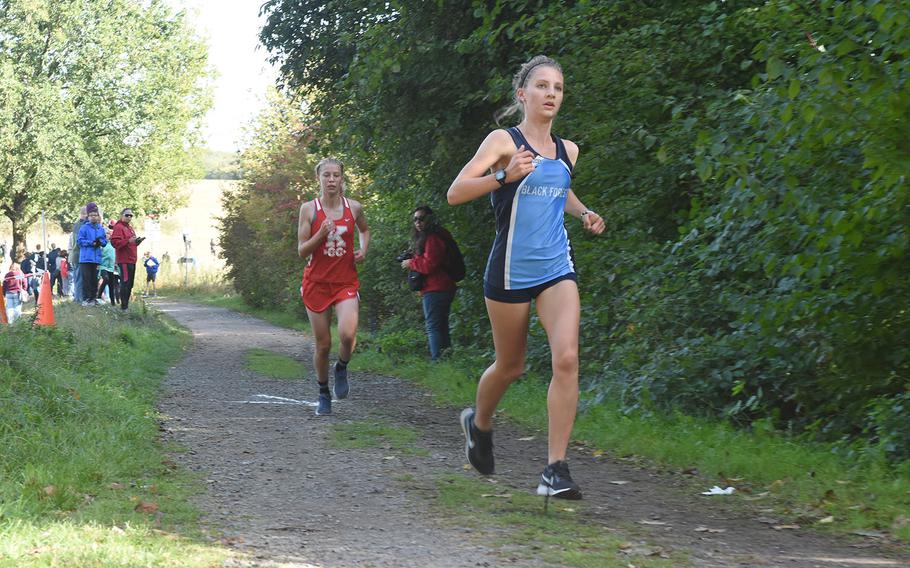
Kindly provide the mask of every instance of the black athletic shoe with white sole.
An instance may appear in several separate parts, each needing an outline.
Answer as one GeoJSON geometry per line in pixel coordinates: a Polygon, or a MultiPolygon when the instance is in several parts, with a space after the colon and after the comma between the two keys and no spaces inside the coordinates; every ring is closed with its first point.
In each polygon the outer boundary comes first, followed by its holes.
{"type": "Polygon", "coordinates": [[[461,412],[460,423],[466,439],[465,450],[466,457],[470,464],[481,474],[490,475],[494,473],[494,464],[492,431],[484,432],[478,429],[474,423],[474,411],[471,407],[461,412]]]}
{"type": "Polygon", "coordinates": [[[537,489],[537,494],[541,496],[545,496],[571,500],[580,500],[582,496],[579,486],[573,481],[570,475],[567,462],[560,460],[548,465],[541,475],[541,479],[537,489]]]}

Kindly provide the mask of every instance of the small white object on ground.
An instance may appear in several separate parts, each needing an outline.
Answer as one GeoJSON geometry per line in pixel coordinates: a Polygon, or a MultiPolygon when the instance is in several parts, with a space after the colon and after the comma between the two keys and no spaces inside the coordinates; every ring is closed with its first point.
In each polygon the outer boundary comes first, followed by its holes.
{"type": "Polygon", "coordinates": [[[718,486],[714,486],[707,491],[700,493],[703,495],[729,495],[734,494],[735,488],[731,487],[721,488],[718,486]]]}

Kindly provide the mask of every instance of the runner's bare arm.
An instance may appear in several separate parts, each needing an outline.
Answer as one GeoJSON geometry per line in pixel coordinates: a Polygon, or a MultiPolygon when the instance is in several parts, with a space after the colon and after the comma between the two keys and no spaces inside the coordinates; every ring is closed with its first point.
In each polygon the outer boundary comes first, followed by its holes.
{"type": "Polygon", "coordinates": [[[298,226],[298,254],[301,258],[305,258],[311,255],[314,250],[323,242],[329,233],[332,227],[328,225],[329,221],[320,226],[315,234],[312,234],[311,220],[314,214],[314,205],[312,201],[308,201],[301,205],[298,226]]]}
{"type": "Polygon", "coordinates": [[[358,229],[358,239],[360,247],[354,254],[355,262],[361,262],[365,260],[371,237],[369,228],[365,216],[362,205],[358,202],[354,200],[349,200],[351,204],[352,213],[355,217],[355,222],[358,229]]]}
{"type": "MultiPolygon", "coordinates": [[[[568,214],[581,220],[585,229],[594,234],[601,234],[605,228],[605,224],[602,218],[596,213],[588,209],[580,200],[576,195],[570,188],[565,206],[565,210],[568,214]]],[[[568,156],[574,168],[579,154],[578,146],[574,143],[568,140],[563,140],[568,156]]]]}
{"type": "Polygon", "coordinates": [[[506,171],[505,182],[511,182],[521,178],[534,170],[533,153],[523,147],[516,149],[511,137],[506,131],[500,129],[490,133],[481,144],[474,156],[464,167],[452,183],[447,193],[447,200],[450,205],[462,204],[492,192],[501,187],[491,170],[504,167],[506,171]]]}

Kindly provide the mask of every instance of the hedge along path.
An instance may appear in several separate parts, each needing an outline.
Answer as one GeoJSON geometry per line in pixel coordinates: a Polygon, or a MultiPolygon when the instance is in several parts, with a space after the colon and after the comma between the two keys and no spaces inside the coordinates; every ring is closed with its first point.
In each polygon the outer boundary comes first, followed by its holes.
{"type": "MultiPolygon", "coordinates": [[[[332,417],[315,417],[312,406],[316,391],[311,372],[312,340],[306,334],[274,326],[253,317],[210,306],[158,301],[153,304],[193,332],[194,346],[169,373],[160,405],[165,438],[188,448],[174,459],[203,478],[208,490],[197,497],[205,523],[246,556],[250,565],[413,567],[546,566],[533,549],[510,549],[510,529],[484,530],[484,518],[455,516],[434,505],[434,481],[452,475],[483,479],[464,468],[463,441],[457,421],[459,409],[435,407],[421,390],[398,378],[352,372],[352,396],[334,404],[332,417]],[[417,444],[427,451],[399,453],[390,448],[338,448],[328,442],[334,424],[351,425],[378,417],[420,432],[417,444]],[[299,381],[265,377],[247,369],[245,361],[249,349],[262,349],[288,355],[304,363],[309,377],[299,381]]],[[[910,557],[867,541],[833,538],[804,529],[782,528],[769,514],[715,497],[700,497],[685,476],[661,474],[618,460],[570,451],[573,475],[581,483],[586,498],[579,507],[582,522],[596,525],[628,542],[627,552],[657,557],[688,558],[687,564],[698,567],[784,566],[792,567],[910,566],[910,557]]],[[[496,438],[497,475],[489,493],[531,493],[546,456],[546,436],[520,431],[500,421],[496,438]]]]}

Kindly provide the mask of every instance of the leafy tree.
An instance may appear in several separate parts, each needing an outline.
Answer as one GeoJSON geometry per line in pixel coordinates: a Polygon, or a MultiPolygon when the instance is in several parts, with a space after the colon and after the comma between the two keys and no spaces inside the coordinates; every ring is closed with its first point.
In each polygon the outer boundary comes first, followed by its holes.
{"type": "Polygon", "coordinates": [[[273,91],[268,94],[268,106],[251,125],[248,132],[250,146],[241,154],[240,161],[244,175],[236,191],[224,195],[225,216],[221,221],[221,247],[228,269],[228,275],[245,300],[254,306],[273,307],[294,303],[299,307],[300,279],[303,264],[297,253],[296,227],[301,199],[315,195],[317,185],[314,172],[315,163],[306,146],[307,134],[302,111],[280,93],[273,91]]]}
{"type": "Polygon", "coordinates": [[[31,0],[23,2],[0,2],[0,207],[13,224],[13,239],[18,253],[25,249],[24,234],[42,210],[59,216],[91,198],[115,208],[123,205],[160,211],[174,204],[177,183],[196,171],[189,150],[195,143],[200,120],[210,102],[204,85],[206,54],[203,44],[193,35],[182,14],[172,14],[164,1],[138,2],[134,0],[31,0]]]}
{"type": "MultiPolygon", "coordinates": [[[[343,155],[364,178],[363,191],[375,237],[362,275],[366,308],[390,336],[413,324],[415,308],[389,261],[405,242],[409,209],[425,201],[438,210],[467,253],[469,275],[454,307],[456,337],[463,343],[489,345],[479,282],[492,234],[489,208],[482,200],[453,210],[444,207],[444,190],[493,124],[493,110],[508,102],[510,73],[533,54],[548,53],[563,64],[568,90],[554,131],[579,143],[581,152],[572,187],[609,222],[603,238],[588,238],[569,222],[582,287],[582,371],[593,405],[613,397],[632,412],[671,408],[726,417],[747,426],[756,421],[830,440],[861,441],[871,456],[899,461],[910,457],[907,393],[910,376],[908,229],[908,40],[910,2],[824,0],[811,5],[785,0],[639,2],[437,1],[354,2],[270,0],[262,8],[269,19],[260,36],[281,66],[287,91],[306,101],[311,153],[343,155]]],[[[547,369],[547,348],[540,328],[532,325],[530,364],[547,369]]]]}

